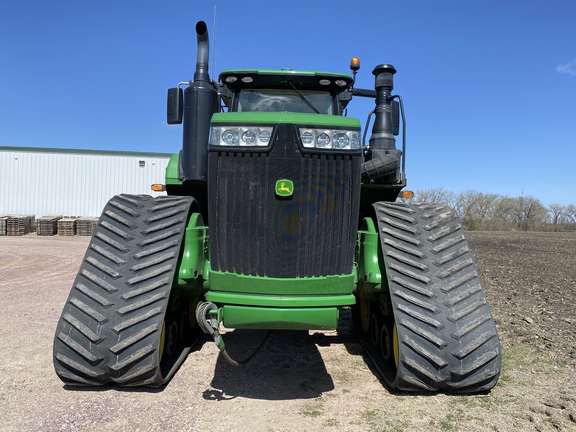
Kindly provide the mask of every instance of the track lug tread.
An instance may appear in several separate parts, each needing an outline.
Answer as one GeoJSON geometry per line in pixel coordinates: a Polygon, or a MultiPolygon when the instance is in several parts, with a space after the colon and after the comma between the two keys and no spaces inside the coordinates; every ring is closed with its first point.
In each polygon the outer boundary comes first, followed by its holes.
{"type": "Polygon", "coordinates": [[[62,320],[66,322],[80,333],[91,342],[95,344],[101,343],[103,339],[96,333],[93,331],[86,325],[77,318],[68,313],[66,313],[62,316],[62,320]]]}
{"type": "Polygon", "coordinates": [[[395,295],[409,303],[410,303],[422,309],[427,310],[432,313],[435,314],[439,312],[439,308],[432,302],[423,300],[407,292],[400,290],[394,290],[395,295]]]}
{"type": "Polygon", "coordinates": [[[106,220],[101,220],[99,223],[100,226],[106,228],[109,232],[114,234],[120,237],[124,240],[129,240],[133,239],[133,235],[132,237],[129,232],[127,232],[123,229],[111,223],[106,220]]]}
{"type": "Polygon", "coordinates": [[[478,293],[482,291],[482,288],[480,284],[476,284],[462,290],[456,295],[450,296],[447,301],[443,302],[446,306],[452,308],[471,297],[478,293]]]}
{"type": "Polygon", "coordinates": [[[394,251],[386,251],[386,255],[396,260],[397,262],[405,264],[418,270],[424,272],[428,271],[428,267],[426,264],[422,263],[418,260],[412,259],[394,251]]]}
{"type": "Polygon", "coordinates": [[[61,341],[67,345],[76,352],[86,359],[90,364],[94,366],[101,362],[104,358],[104,356],[97,356],[92,352],[88,350],[69,336],[63,333],[64,332],[59,332],[58,337],[61,341]]]}
{"type": "Polygon", "coordinates": [[[418,258],[422,258],[423,254],[419,249],[412,247],[407,246],[404,244],[393,240],[387,239],[383,240],[391,247],[398,251],[403,252],[405,252],[413,256],[418,258]]]}
{"type": "Polygon", "coordinates": [[[470,251],[468,247],[462,247],[457,250],[453,252],[445,254],[441,256],[440,256],[435,260],[432,262],[438,267],[439,267],[454,260],[459,258],[464,255],[468,254],[470,251]]]}
{"type": "Polygon", "coordinates": [[[443,328],[443,323],[436,319],[423,313],[416,309],[403,303],[397,303],[397,310],[404,313],[406,315],[413,318],[434,328],[439,329],[443,328]]]}
{"type": "Polygon", "coordinates": [[[128,252],[128,248],[122,243],[119,241],[115,240],[105,233],[100,231],[96,231],[93,235],[93,239],[97,239],[112,247],[113,247],[118,251],[122,253],[124,253],[128,252]]]}
{"type": "Polygon", "coordinates": [[[109,366],[111,370],[117,372],[131,365],[145,357],[155,352],[156,350],[153,345],[148,345],[141,348],[129,356],[124,358],[123,360],[109,366]]]}
{"type": "Polygon", "coordinates": [[[422,337],[428,341],[434,344],[436,347],[441,348],[447,346],[447,343],[441,338],[435,335],[433,332],[426,330],[419,325],[413,321],[408,320],[400,317],[398,319],[398,323],[403,326],[407,328],[412,332],[422,337]]]}
{"type": "Polygon", "coordinates": [[[465,236],[461,234],[452,237],[446,241],[438,244],[429,250],[433,253],[440,253],[447,249],[452,247],[462,242],[466,242],[465,236]]]}
{"type": "Polygon", "coordinates": [[[399,285],[416,293],[424,295],[429,298],[433,298],[437,295],[433,291],[415,283],[398,276],[392,276],[391,281],[398,285],[399,285]]]}
{"type": "Polygon", "coordinates": [[[105,280],[85,268],[81,268],[80,273],[83,276],[91,282],[98,286],[100,288],[109,293],[117,292],[118,288],[117,287],[109,283],[105,280]]]}
{"type": "Polygon", "coordinates": [[[94,370],[87,367],[66,356],[58,353],[55,357],[58,361],[89,377],[94,378],[99,378],[102,374],[98,370],[94,370]]]}
{"type": "Polygon", "coordinates": [[[106,316],[100,313],[79,299],[77,298],[70,299],[70,303],[100,324],[105,323],[108,319],[106,316]]]}
{"type": "Polygon", "coordinates": [[[174,258],[178,258],[178,254],[173,251],[160,256],[155,257],[147,261],[144,261],[137,264],[130,268],[130,271],[135,272],[155,266],[166,261],[173,260],[174,258]]]}
{"type": "Polygon", "coordinates": [[[177,246],[178,242],[177,240],[173,240],[166,242],[157,246],[157,247],[144,250],[140,252],[134,254],[134,259],[139,260],[146,257],[163,251],[170,248],[177,246]]]}
{"type": "Polygon", "coordinates": [[[120,273],[109,266],[101,262],[97,259],[94,257],[88,257],[84,260],[92,265],[92,266],[105,273],[109,276],[115,279],[121,276],[121,274],[120,273]]]}
{"type": "Polygon", "coordinates": [[[114,207],[118,210],[122,211],[129,216],[133,218],[137,217],[138,215],[138,211],[120,202],[113,198],[113,199],[109,201],[110,206],[114,207]]]}
{"type": "Polygon", "coordinates": [[[125,264],[125,261],[120,257],[114,253],[100,246],[95,244],[90,244],[90,248],[96,252],[102,257],[107,259],[111,261],[115,264],[119,266],[125,264]]]}
{"type": "Polygon", "coordinates": [[[381,230],[384,234],[388,235],[395,238],[395,239],[403,241],[410,244],[414,246],[420,246],[421,242],[418,240],[413,236],[405,235],[389,228],[385,227],[384,226],[381,230]]]}
{"type": "Polygon", "coordinates": [[[168,238],[176,236],[180,234],[179,230],[174,229],[158,235],[154,237],[150,238],[147,238],[138,245],[138,246],[142,247],[147,246],[151,244],[160,242],[160,241],[168,239],[168,238]]]}
{"type": "Polygon", "coordinates": [[[132,229],[136,226],[132,223],[131,223],[129,219],[127,219],[116,212],[108,210],[104,214],[119,223],[123,225],[128,229],[132,229]]]}
{"type": "Polygon", "coordinates": [[[124,294],[120,297],[124,300],[128,300],[145,294],[161,288],[171,283],[171,278],[164,278],[159,280],[142,287],[136,288],[138,289],[134,289],[124,294]]]}
{"type": "Polygon", "coordinates": [[[166,293],[159,293],[142,299],[138,301],[131,303],[126,306],[121,308],[117,311],[120,315],[124,315],[131,312],[141,309],[159,301],[166,299],[166,293]]]}
{"type": "Polygon", "coordinates": [[[423,345],[419,344],[414,338],[404,337],[401,342],[404,345],[408,347],[425,359],[429,362],[433,363],[438,370],[446,366],[449,363],[441,357],[442,356],[437,355],[430,350],[426,349],[423,345]]]}
{"type": "Polygon", "coordinates": [[[437,276],[442,279],[445,279],[459,272],[467,267],[474,265],[473,259],[470,258],[456,262],[452,265],[444,270],[438,273],[437,276]]]}
{"type": "MultiPolygon", "coordinates": [[[[162,313],[163,311],[162,307],[158,305],[158,307],[151,309],[140,315],[135,316],[125,320],[120,323],[112,328],[113,331],[119,334],[124,330],[128,328],[132,327],[153,317],[162,313]]],[[[116,312],[121,316],[126,315],[120,309],[116,312]]]]}
{"type": "Polygon", "coordinates": [[[74,288],[79,291],[92,300],[100,304],[101,306],[106,308],[112,305],[113,303],[107,300],[107,299],[85,285],[81,283],[77,283],[74,288]]]}
{"type": "Polygon", "coordinates": [[[137,342],[143,339],[147,336],[159,330],[159,325],[156,323],[141,330],[137,334],[133,335],[121,342],[116,344],[109,348],[112,353],[118,354],[137,342]]]}

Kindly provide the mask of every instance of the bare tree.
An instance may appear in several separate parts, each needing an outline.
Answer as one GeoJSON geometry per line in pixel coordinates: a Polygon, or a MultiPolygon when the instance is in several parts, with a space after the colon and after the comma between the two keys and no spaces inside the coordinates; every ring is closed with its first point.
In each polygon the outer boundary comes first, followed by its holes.
{"type": "Polygon", "coordinates": [[[518,207],[518,217],[517,219],[519,228],[523,230],[533,230],[541,227],[545,222],[547,213],[546,209],[539,200],[531,196],[521,197],[517,198],[519,206],[518,207]]]}
{"type": "Polygon", "coordinates": [[[486,194],[472,190],[468,190],[458,195],[458,205],[457,203],[458,212],[463,220],[464,227],[467,229],[488,229],[487,224],[490,220],[499,195],[493,194],[486,194]]]}
{"type": "Polygon", "coordinates": [[[443,188],[431,188],[433,189],[422,190],[418,190],[415,195],[416,201],[421,202],[446,204],[450,206],[454,207],[456,203],[456,196],[453,192],[444,190],[443,188]]]}
{"type": "Polygon", "coordinates": [[[567,208],[566,206],[557,203],[553,203],[547,208],[548,214],[548,218],[547,222],[552,225],[552,229],[555,231],[559,230],[560,226],[568,221],[567,208]]]}
{"type": "Polygon", "coordinates": [[[509,230],[514,228],[517,222],[516,217],[518,204],[516,199],[505,196],[499,196],[495,201],[491,217],[491,229],[496,230],[509,230]]]}
{"type": "Polygon", "coordinates": [[[531,196],[511,197],[494,194],[488,194],[470,190],[458,194],[439,188],[425,190],[417,191],[414,201],[425,202],[435,202],[449,205],[454,208],[461,219],[465,229],[506,230],[518,229],[525,230],[538,230],[547,229],[551,226],[554,230],[567,229],[576,230],[576,205],[565,206],[555,203],[546,208],[539,200],[531,196]]]}
{"type": "Polygon", "coordinates": [[[571,204],[566,207],[566,215],[570,222],[570,223],[575,224],[576,224],[576,205],[571,204]]]}

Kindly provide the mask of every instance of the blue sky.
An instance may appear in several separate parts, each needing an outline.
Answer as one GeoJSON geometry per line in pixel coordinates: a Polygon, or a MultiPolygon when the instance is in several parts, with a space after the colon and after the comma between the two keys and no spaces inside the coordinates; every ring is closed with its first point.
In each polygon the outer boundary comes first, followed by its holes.
{"type": "MultiPolygon", "coordinates": [[[[513,196],[531,195],[545,203],[576,204],[576,2],[571,0],[395,1],[211,1],[52,1],[0,0],[0,146],[50,147],[176,153],[181,147],[181,127],[165,124],[166,89],[193,78],[196,55],[195,21],[206,20],[212,39],[214,6],[216,10],[215,72],[213,78],[222,70],[233,68],[285,68],[347,72],[351,56],[362,59],[356,87],[373,88],[372,67],[385,62],[396,66],[395,93],[402,94],[406,108],[408,132],[407,170],[409,190],[442,188],[456,192],[469,190],[513,196]]],[[[374,102],[356,97],[349,106],[348,115],[358,117],[363,125],[374,102]]]]}

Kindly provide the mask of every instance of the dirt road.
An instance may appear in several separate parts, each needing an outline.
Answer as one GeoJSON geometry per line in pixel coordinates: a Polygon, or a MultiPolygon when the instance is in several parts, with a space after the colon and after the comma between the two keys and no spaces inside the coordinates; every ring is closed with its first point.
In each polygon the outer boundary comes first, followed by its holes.
{"type": "MultiPolygon", "coordinates": [[[[200,343],[168,385],[160,390],[140,390],[109,387],[94,389],[66,389],[52,370],[52,342],[56,324],[89,240],[82,237],[0,237],[0,431],[69,431],[161,431],[301,431],[316,430],[339,431],[576,431],[576,234],[470,232],[469,238],[499,330],[504,350],[502,375],[499,383],[489,394],[472,396],[412,395],[393,393],[382,384],[364,357],[360,346],[352,335],[349,311],[343,311],[339,330],[331,332],[279,332],[272,335],[262,350],[245,369],[234,369],[217,356],[217,350],[212,343],[200,343]]],[[[226,335],[227,346],[239,357],[259,343],[262,333],[233,331],[226,335]]]]}

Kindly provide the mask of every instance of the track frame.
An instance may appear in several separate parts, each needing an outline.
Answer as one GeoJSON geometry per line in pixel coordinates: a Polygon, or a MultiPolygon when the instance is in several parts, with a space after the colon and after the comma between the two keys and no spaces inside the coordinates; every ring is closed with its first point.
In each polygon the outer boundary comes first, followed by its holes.
{"type": "Polygon", "coordinates": [[[377,258],[382,275],[380,284],[366,282],[362,273],[359,278],[358,303],[354,311],[357,332],[368,354],[388,385],[395,390],[418,392],[475,393],[489,390],[497,383],[501,366],[501,349],[497,329],[482,287],[478,272],[458,217],[451,207],[437,204],[411,204],[387,202],[374,203],[375,217],[380,247],[377,258]],[[388,346],[382,346],[388,340],[388,346]]]}
{"type": "Polygon", "coordinates": [[[112,198],[105,206],[67,300],[56,328],[53,351],[55,372],[68,385],[102,385],[113,383],[125,386],[161,386],[171,378],[190,351],[196,327],[190,316],[190,305],[196,301],[184,291],[172,288],[177,286],[179,265],[183,251],[183,238],[195,201],[190,197],[132,195],[122,194],[112,198]]]}

